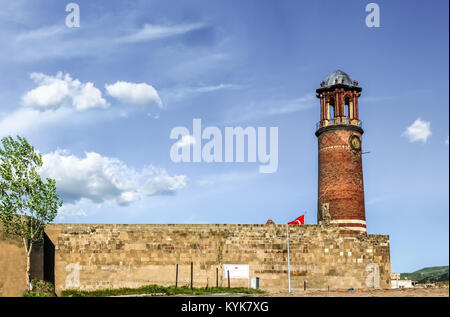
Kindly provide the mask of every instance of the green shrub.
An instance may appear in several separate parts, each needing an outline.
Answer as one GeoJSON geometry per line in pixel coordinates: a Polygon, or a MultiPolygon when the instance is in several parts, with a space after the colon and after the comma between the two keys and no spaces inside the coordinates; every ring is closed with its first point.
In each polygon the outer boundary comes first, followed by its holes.
{"type": "Polygon", "coordinates": [[[54,297],[56,296],[54,286],[52,283],[41,280],[34,278],[31,282],[31,290],[24,294],[24,297],[54,297]]]}
{"type": "Polygon", "coordinates": [[[22,296],[25,297],[54,297],[53,295],[45,294],[46,293],[41,293],[30,291],[26,293],[22,296]]]}
{"type": "Polygon", "coordinates": [[[86,292],[81,291],[77,290],[63,290],[62,293],[62,297],[87,297],[86,292]]]}

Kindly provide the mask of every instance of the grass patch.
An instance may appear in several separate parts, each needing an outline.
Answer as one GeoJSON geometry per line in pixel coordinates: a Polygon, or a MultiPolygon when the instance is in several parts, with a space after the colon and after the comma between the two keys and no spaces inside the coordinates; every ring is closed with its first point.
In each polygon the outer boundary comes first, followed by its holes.
{"type": "Polygon", "coordinates": [[[260,290],[244,288],[231,288],[219,287],[199,288],[179,287],[171,286],[167,287],[156,285],[147,285],[137,288],[128,288],[106,289],[89,291],[75,290],[62,290],[62,297],[104,297],[124,295],[142,295],[146,294],[150,295],[154,294],[173,295],[181,294],[186,295],[204,295],[222,293],[258,294],[266,293],[264,291],[260,290]]]}
{"type": "Polygon", "coordinates": [[[54,297],[56,296],[54,286],[52,283],[37,279],[32,279],[31,283],[32,289],[31,291],[27,291],[23,296],[24,297],[54,297]]]}
{"type": "Polygon", "coordinates": [[[32,291],[26,293],[22,296],[25,297],[54,297],[54,296],[49,294],[36,292],[32,291]]]}

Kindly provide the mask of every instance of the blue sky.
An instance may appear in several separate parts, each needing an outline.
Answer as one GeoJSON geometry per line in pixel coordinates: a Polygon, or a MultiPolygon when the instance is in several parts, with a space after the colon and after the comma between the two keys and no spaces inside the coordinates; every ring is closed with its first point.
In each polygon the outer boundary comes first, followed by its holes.
{"type": "Polygon", "coordinates": [[[56,222],[109,223],[265,223],[269,218],[278,223],[286,223],[307,211],[307,223],[316,224],[317,170],[317,141],[314,134],[319,115],[319,104],[314,91],[329,73],[341,68],[363,87],[360,103],[360,118],[364,126],[363,148],[370,153],[363,156],[367,225],[369,234],[390,234],[392,270],[406,272],[433,265],[448,265],[449,216],[449,98],[448,1],[379,1],[381,28],[368,28],[365,24],[367,1],[232,1],[75,1],[80,7],[80,28],[67,28],[65,6],[70,1],[1,1],[0,16],[0,136],[23,135],[44,154],[44,174],[57,179],[57,187],[66,202],[56,222]],[[258,174],[258,163],[173,163],[170,158],[170,148],[176,142],[168,137],[175,126],[184,126],[191,130],[193,118],[201,118],[203,126],[279,127],[278,171],[271,174],[258,174]]]}

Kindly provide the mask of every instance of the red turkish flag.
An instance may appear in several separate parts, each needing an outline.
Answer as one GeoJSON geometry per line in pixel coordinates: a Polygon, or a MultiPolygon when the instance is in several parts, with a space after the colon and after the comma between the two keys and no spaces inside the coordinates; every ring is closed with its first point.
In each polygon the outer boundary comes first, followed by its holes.
{"type": "Polygon", "coordinates": [[[290,225],[304,225],[304,219],[305,215],[301,215],[301,216],[297,218],[293,221],[288,223],[290,225]]]}

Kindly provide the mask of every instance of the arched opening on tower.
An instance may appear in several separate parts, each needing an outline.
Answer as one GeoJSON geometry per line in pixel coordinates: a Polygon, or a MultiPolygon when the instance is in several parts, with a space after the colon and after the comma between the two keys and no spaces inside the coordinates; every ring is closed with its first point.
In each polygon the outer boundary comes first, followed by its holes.
{"type": "Polygon", "coordinates": [[[330,98],[328,108],[328,114],[327,119],[331,120],[335,118],[335,102],[334,98],[330,98]]]}
{"type": "Polygon", "coordinates": [[[353,116],[353,111],[352,106],[353,106],[351,102],[349,97],[345,97],[344,100],[344,116],[349,119],[351,119],[353,116]]]}

